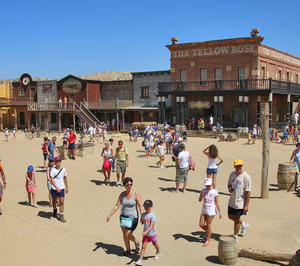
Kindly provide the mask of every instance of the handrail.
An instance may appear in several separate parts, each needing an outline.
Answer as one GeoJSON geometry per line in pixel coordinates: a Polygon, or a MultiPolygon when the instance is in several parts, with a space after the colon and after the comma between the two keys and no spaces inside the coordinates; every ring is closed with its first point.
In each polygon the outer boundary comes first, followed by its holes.
{"type": "Polygon", "coordinates": [[[73,102],[74,110],[76,113],[77,111],[77,115],[80,116],[80,115],[83,116],[84,114],[83,121],[84,119],[86,123],[88,119],[88,123],[91,124],[95,124],[95,123],[81,108],[75,103],[77,102],[73,102]],[[81,113],[78,112],[80,109],[81,113]],[[77,107],[78,109],[75,108],[77,107]]]}
{"type": "Polygon", "coordinates": [[[87,110],[90,115],[98,122],[99,125],[100,123],[100,122],[96,117],[84,104],[85,103],[80,102],[80,107],[83,106],[85,110],[87,110]]]}

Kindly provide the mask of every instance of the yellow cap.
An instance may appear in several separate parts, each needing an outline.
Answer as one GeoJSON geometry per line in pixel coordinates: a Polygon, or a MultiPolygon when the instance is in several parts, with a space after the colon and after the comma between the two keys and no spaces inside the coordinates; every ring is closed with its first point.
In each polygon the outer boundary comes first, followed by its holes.
{"type": "Polygon", "coordinates": [[[243,165],[243,160],[234,160],[234,166],[243,165]]]}

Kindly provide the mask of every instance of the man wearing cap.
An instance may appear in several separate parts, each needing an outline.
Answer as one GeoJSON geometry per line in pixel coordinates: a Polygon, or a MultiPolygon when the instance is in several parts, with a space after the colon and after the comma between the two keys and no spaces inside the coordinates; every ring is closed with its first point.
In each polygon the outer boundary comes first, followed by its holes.
{"type": "Polygon", "coordinates": [[[55,161],[55,167],[51,170],[50,174],[52,186],[51,189],[53,208],[53,217],[57,217],[57,214],[56,201],[58,197],[60,204],[60,211],[59,220],[63,222],[66,222],[64,215],[64,203],[65,193],[68,193],[68,188],[67,173],[66,169],[61,167],[61,158],[56,156],[55,161]]]}
{"type": "MultiPolygon", "coordinates": [[[[3,190],[7,189],[6,188],[6,177],[4,172],[4,168],[1,162],[1,157],[0,159],[0,172],[2,180],[2,182],[0,179],[0,205],[1,203],[3,194],[3,190]]],[[[2,215],[2,210],[0,206],[0,215],[2,215]]]]}
{"type": "Polygon", "coordinates": [[[75,160],[76,154],[76,140],[77,136],[76,135],[73,131],[74,130],[70,129],[69,144],[69,148],[71,151],[71,159],[75,160]]]}
{"type": "Polygon", "coordinates": [[[234,165],[235,171],[230,174],[228,182],[228,189],[231,194],[228,205],[228,218],[234,222],[234,232],[233,236],[237,239],[240,228],[241,228],[241,237],[245,234],[249,226],[249,224],[242,221],[241,216],[247,214],[250,199],[251,183],[251,178],[248,173],[243,170],[243,160],[235,160],[234,165]]]}

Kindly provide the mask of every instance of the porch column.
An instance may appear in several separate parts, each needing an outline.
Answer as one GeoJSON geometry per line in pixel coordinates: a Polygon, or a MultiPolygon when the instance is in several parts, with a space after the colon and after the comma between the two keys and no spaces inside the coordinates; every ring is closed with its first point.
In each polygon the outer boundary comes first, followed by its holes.
{"type": "Polygon", "coordinates": [[[36,126],[35,124],[36,130],[39,126],[39,113],[35,113],[36,121],[36,126]]]}
{"type": "Polygon", "coordinates": [[[3,116],[2,109],[0,106],[0,130],[3,130],[3,116]]]}
{"type": "Polygon", "coordinates": [[[48,113],[46,112],[44,116],[45,117],[44,128],[45,132],[47,132],[48,128],[48,113]]]}
{"type": "Polygon", "coordinates": [[[245,113],[245,127],[248,127],[248,108],[249,96],[244,96],[245,113]]]}
{"type": "Polygon", "coordinates": [[[239,127],[243,127],[244,125],[244,117],[243,106],[244,108],[243,103],[244,99],[243,96],[239,96],[240,109],[239,120],[239,127]]]}
{"type": "Polygon", "coordinates": [[[61,113],[59,109],[58,118],[58,134],[62,133],[61,132],[61,113]]]}
{"type": "Polygon", "coordinates": [[[119,124],[120,126],[119,115],[119,111],[117,111],[116,114],[116,118],[117,122],[116,120],[117,125],[116,129],[118,133],[120,131],[119,124]]]}
{"type": "Polygon", "coordinates": [[[73,126],[74,134],[76,132],[75,127],[76,125],[75,112],[73,112],[73,126]]]}
{"type": "Polygon", "coordinates": [[[165,122],[166,118],[166,97],[163,96],[162,99],[162,103],[161,101],[162,107],[162,123],[163,125],[166,121],[165,122]]]}
{"type": "Polygon", "coordinates": [[[144,111],[140,111],[140,116],[141,122],[144,122],[144,116],[143,118],[144,111]]]}
{"type": "Polygon", "coordinates": [[[123,110],[121,111],[122,115],[122,130],[125,130],[125,111],[123,110]]]}
{"type": "Polygon", "coordinates": [[[272,127],[272,104],[273,98],[273,94],[272,91],[269,95],[269,127],[272,127]]]}
{"type": "Polygon", "coordinates": [[[214,125],[216,125],[218,117],[218,108],[219,110],[218,105],[219,98],[218,96],[214,96],[214,125]]]}
{"type": "Polygon", "coordinates": [[[257,98],[257,125],[259,126],[261,125],[260,118],[260,114],[261,110],[260,106],[261,100],[261,95],[258,95],[257,98]]]}
{"type": "Polygon", "coordinates": [[[290,111],[291,113],[291,96],[289,93],[287,96],[287,122],[290,122],[291,115],[290,111]]]}
{"type": "Polygon", "coordinates": [[[31,114],[28,110],[27,113],[27,126],[28,130],[30,130],[31,124],[31,114]]]}
{"type": "Polygon", "coordinates": [[[178,120],[178,124],[181,125],[183,122],[184,124],[185,112],[185,97],[183,96],[182,95],[180,103],[181,107],[180,110],[180,114],[181,118],[180,119],[180,123],[178,120]]]}
{"type": "Polygon", "coordinates": [[[176,111],[177,120],[177,124],[181,124],[181,98],[180,96],[176,96],[176,107],[177,113],[176,111]]]}
{"type": "Polygon", "coordinates": [[[158,97],[158,124],[162,124],[162,118],[161,120],[162,116],[162,104],[161,100],[162,102],[162,97],[158,97]]]}
{"type": "Polygon", "coordinates": [[[14,108],[14,127],[17,131],[18,129],[18,123],[17,110],[18,109],[14,108]]]}
{"type": "Polygon", "coordinates": [[[223,106],[224,99],[224,96],[220,96],[218,97],[219,103],[219,123],[222,127],[223,121],[224,104],[223,106]]]}

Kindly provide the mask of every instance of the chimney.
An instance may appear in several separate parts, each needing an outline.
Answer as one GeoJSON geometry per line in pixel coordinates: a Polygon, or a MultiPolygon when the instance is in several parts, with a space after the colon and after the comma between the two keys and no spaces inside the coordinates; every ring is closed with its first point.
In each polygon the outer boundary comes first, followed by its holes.
{"type": "Polygon", "coordinates": [[[251,33],[251,36],[254,38],[259,36],[260,30],[256,29],[253,29],[251,33]]]}
{"type": "Polygon", "coordinates": [[[172,45],[174,45],[178,44],[178,38],[172,38],[171,41],[172,41],[172,45]]]}

